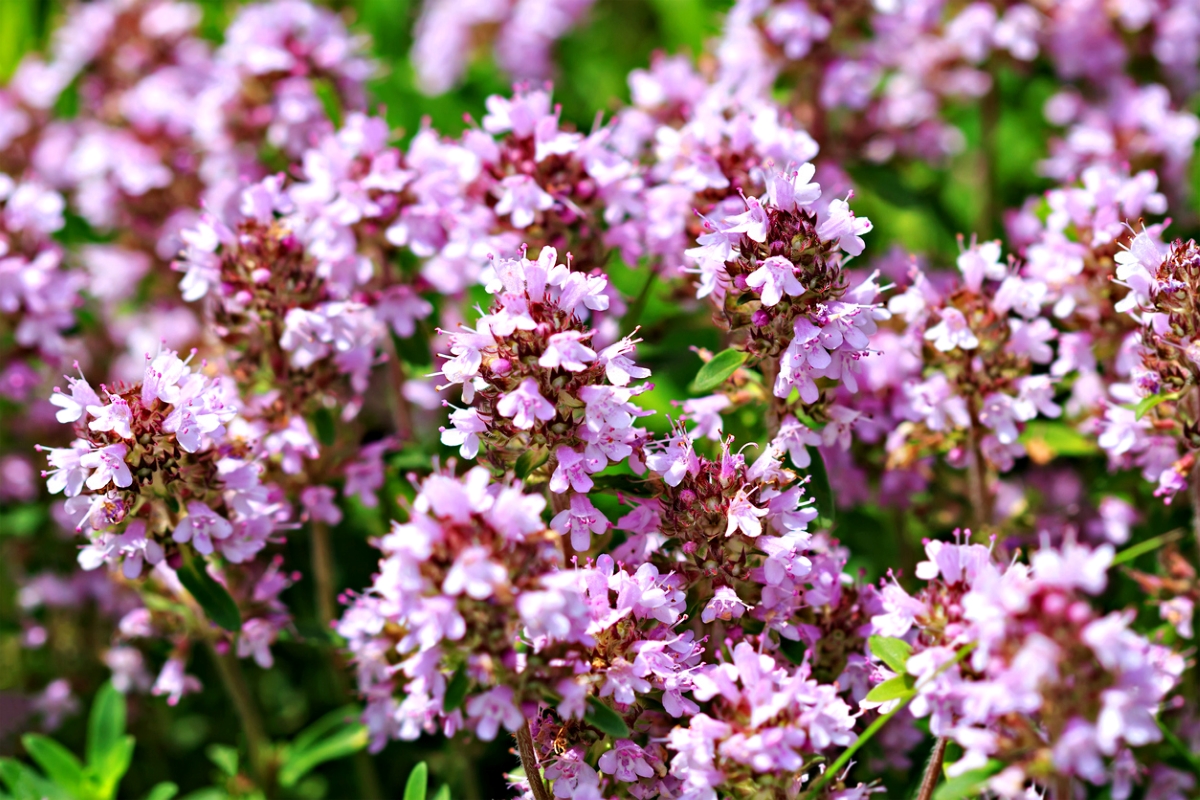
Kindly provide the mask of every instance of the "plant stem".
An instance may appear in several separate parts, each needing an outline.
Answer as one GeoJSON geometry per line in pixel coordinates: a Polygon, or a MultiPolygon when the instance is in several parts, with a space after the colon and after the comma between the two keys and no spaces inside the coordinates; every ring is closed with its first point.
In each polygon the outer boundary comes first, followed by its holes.
{"type": "Polygon", "coordinates": [[[892,718],[905,708],[917,694],[919,689],[968,656],[976,648],[976,643],[972,642],[962,647],[951,660],[942,665],[935,673],[917,685],[912,692],[898,700],[897,706],[887,713],[879,717],[816,779],[803,796],[807,800],[815,800],[818,796],[817,791],[830,781],[849,764],[854,754],[863,746],[892,718]]]}
{"type": "Polygon", "coordinates": [[[1198,555],[1200,559],[1200,458],[1197,458],[1196,462],[1191,471],[1189,482],[1189,495],[1192,508],[1192,518],[1193,534],[1196,541],[1198,555]]]}
{"type": "Polygon", "coordinates": [[[946,737],[942,737],[937,740],[924,773],[916,800],[930,800],[941,775],[947,741],[946,737]]]}
{"type": "Polygon", "coordinates": [[[992,73],[992,86],[982,99],[981,106],[981,128],[984,190],[980,224],[978,228],[982,235],[989,238],[996,235],[1001,205],[999,194],[997,161],[998,155],[998,146],[997,135],[1000,119],[1001,108],[999,92],[996,82],[996,75],[992,73]]]}
{"type": "Polygon", "coordinates": [[[972,513],[973,533],[978,537],[982,536],[985,528],[990,525],[992,513],[992,502],[987,483],[987,465],[982,449],[983,428],[979,420],[978,401],[972,396],[968,401],[970,420],[969,436],[970,440],[970,452],[968,458],[968,490],[972,513]]]}
{"type": "Polygon", "coordinates": [[[315,584],[316,604],[319,619],[325,628],[329,629],[336,615],[334,603],[334,583],[332,571],[332,557],[328,526],[324,522],[313,520],[311,527],[311,560],[312,572],[315,584]]]}
{"type": "Polygon", "coordinates": [[[238,660],[231,652],[219,653],[212,638],[205,637],[204,641],[214,662],[221,680],[232,701],[246,739],[251,774],[258,786],[270,796],[268,754],[269,744],[264,725],[238,660]]]}
{"type": "MultiPolygon", "coordinates": [[[[325,630],[330,630],[336,617],[335,590],[332,568],[333,558],[331,548],[329,527],[323,522],[314,520],[311,527],[311,564],[315,587],[315,598],[318,616],[325,630]]],[[[358,750],[353,757],[357,785],[360,795],[366,800],[379,800],[383,797],[382,790],[373,760],[365,750],[358,750]]],[[[344,674],[345,664],[337,651],[324,642],[320,646],[330,672],[332,684],[340,703],[351,693],[344,674]]]]}
{"type": "Polygon", "coordinates": [[[391,395],[393,420],[397,438],[402,442],[406,442],[412,439],[414,430],[411,410],[408,400],[404,394],[404,388],[407,380],[404,365],[400,362],[399,350],[393,339],[390,357],[388,361],[389,382],[392,389],[391,395]]]}
{"type": "Polygon", "coordinates": [[[772,441],[778,433],[782,422],[781,405],[787,402],[775,397],[773,388],[779,372],[779,357],[767,357],[760,362],[760,368],[763,375],[763,387],[767,400],[766,424],[767,428],[767,440],[772,441]]]}
{"type": "Polygon", "coordinates": [[[518,747],[518,753],[526,776],[529,782],[533,796],[537,800],[553,800],[542,779],[529,725],[528,720],[524,720],[522,725],[514,734],[518,747]]]}
{"type": "MultiPolygon", "coordinates": [[[[552,513],[556,516],[570,507],[570,492],[559,493],[551,492],[547,486],[546,492],[552,513]]],[[[576,554],[570,540],[570,535],[560,535],[559,538],[565,566],[570,569],[572,559],[576,554]]]]}

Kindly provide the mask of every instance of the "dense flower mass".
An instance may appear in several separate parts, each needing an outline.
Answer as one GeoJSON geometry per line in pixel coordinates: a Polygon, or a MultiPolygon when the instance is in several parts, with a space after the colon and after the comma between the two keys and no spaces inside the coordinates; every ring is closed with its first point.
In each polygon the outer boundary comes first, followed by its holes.
{"type": "Polygon", "coordinates": [[[1194,2],[705,0],[637,4],[582,0],[425,0],[406,17],[378,2],[69,0],[5,9],[0,98],[0,677],[0,797],[247,797],[421,796],[431,776],[440,797],[611,800],[861,800],[865,797],[1186,800],[1200,791],[1200,711],[1193,640],[1200,578],[1200,253],[1193,153],[1200,134],[1200,10],[1194,2]],[[77,725],[81,694],[96,692],[84,762],[31,729],[77,725]]]}

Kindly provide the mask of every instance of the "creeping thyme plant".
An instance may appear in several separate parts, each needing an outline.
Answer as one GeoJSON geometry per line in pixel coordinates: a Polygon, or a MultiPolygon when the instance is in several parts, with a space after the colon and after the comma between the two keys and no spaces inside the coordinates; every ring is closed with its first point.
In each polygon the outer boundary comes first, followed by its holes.
{"type": "Polygon", "coordinates": [[[427,0],[423,1],[10,0],[0,17],[0,798],[419,798],[859,800],[865,797],[1184,800],[1200,796],[1200,688],[1192,614],[1200,596],[1200,117],[1200,6],[1193,0],[427,0]]]}

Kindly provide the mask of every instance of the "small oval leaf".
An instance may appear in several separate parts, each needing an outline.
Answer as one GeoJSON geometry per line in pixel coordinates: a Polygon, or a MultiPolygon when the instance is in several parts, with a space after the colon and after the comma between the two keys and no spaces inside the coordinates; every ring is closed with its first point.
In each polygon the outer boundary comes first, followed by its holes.
{"type": "Polygon", "coordinates": [[[333,413],[329,408],[322,406],[316,410],[313,416],[313,421],[318,440],[323,446],[328,447],[333,445],[336,439],[336,424],[333,413]]]}
{"type": "Polygon", "coordinates": [[[808,471],[811,477],[808,487],[814,500],[818,512],[828,525],[832,526],[836,518],[836,505],[833,492],[820,450],[815,446],[807,446],[811,461],[808,471]]]}
{"type": "Polygon", "coordinates": [[[721,386],[747,359],[747,353],[731,348],[718,353],[708,362],[700,368],[690,388],[693,393],[702,394],[708,394],[721,386]]]}
{"type": "Polygon", "coordinates": [[[871,652],[888,666],[894,672],[901,674],[905,673],[907,661],[911,654],[911,646],[899,638],[874,635],[869,638],[869,645],[871,652]]]}
{"type": "Polygon", "coordinates": [[[226,589],[207,572],[203,559],[192,556],[185,551],[185,561],[177,571],[180,581],[214,623],[232,633],[241,630],[241,616],[237,605],[226,589]]]}
{"type": "Polygon", "coordinates": [[[585,714],[585,721],[589,724],[603,732],[615,738],[627,738],[630,734],[629,728],[622,717],[618,713],[594,696],[589,696],[587,699],[589,708],[585,714]]]}
{"type": "Polygon", "coordinates": [[[425,762],[421,762],[413,769],[408,778],[405,789],[403,800],[425,800],[427,792],[428,774],[428,768],[425,762]]]}
{"type": "Polygon", "coordinates": [[[1170,393],[1168,394],[1155,394],[1141,399],[1135,406],[1135,419],[1140,420],[1151,410],[1161,403],[1178,399],[1179,393],[1170,393]]]}
{"type": "Polygon", "coordinates": [[[464,703],[470,682],[464,663],[453,675],[447,686],[444,697],[444,708],[445,712],[451,712],[461,707],[464,703]]]}
{"type": "Polygon", "coordinates": [[[992,759],[984,767],[967,772],[950,779],[936,790],[933,795],[933,800],[961,800],[965,798],[978,796],[983,790],[988,779],[1004,766],[1002,762],[992,759]]]}
{"type": "Polygon", "coordinates": [[[873,703],[883,703],[904,698],[914,693],[912,676],[904,674],[894,677],[872,688],[864,700],[873,703]]]}
{"type": "Polygon", "coordinates": [[[83,766],[75,756],[59,743],[48,737],[38,734],[27,734],[21,738],[22,743],[31,758],[52,782],[71,793],[78,793],[82,786],[84,775],[83,766]]]}
{"type": "Polygon", "coordinates": [[[88,735],[86,745],[86,758],[89,765],[96,766],[106,761],[110,751],[117,747],[125,731],[126,719],[126,704],[124,696],[113,687],[111,683],[106,683],[100,688],[93,703],[88,722],[88,735]]]}
{"type": "Polygon", "coordinates": [[[532,447],[523,452],[518,458],[513,469],[518,479],[525,480],[536,470],[547,462],[550,456],[549,449],[544,447],[532,447]]]}

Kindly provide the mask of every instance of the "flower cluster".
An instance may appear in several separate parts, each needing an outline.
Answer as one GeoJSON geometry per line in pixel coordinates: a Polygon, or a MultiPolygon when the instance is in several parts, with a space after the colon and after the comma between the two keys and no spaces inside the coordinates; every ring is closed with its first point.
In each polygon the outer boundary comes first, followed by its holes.
{"type": "MultiPolygon", "coordinates": [[[[531,465],[557,495],[572,490],[585,495],[595,484],[589,475],[632,457],[646,436],[633,422],[645,413],[630,401],[649,385],[630,386],[633,379],[648,377],[650,371],[635,364],[628,356],[635,344],[628,336],[604,348],[596,346],[597,331],[587,325],[593,314],[609,309],[608,283],[603,275],[581,272],[559,263],[556,249],[546,246],[535,262],[527,258],[495,260],[487,288],[497,299],[490,312],[478,319],[475,328],[449,333],[450,352],[440,374],[451,384],[461,384],[465,408],[451,412],[452,428],[443,429],[442,443],[459,446],[462,456],[473,459],[483,447],[483,458],[501,471],[528,454],[540,454],[531,465]]],[[[594,513],[585,497],[577,513],[594,513]]]]}
{"type": "Polygon", "coordinates": [[[63,251],[50,238],[64,226],[64,200],[59,194],[34,180],[18,182],[0,172],[0,310],[5,331],[11,334],[16,351],[4,353],[8,363],[0,380],[0,393],[19,401],[25,399],[33,381],[21,376],[22,358],[34,357],[52,364],[61,361],[66,347],[64,332],[74,325],[74,312],[83,280],[79,273],[62,270],[63,251]]]}
{"type": "Polygon", "coordinates": [[[862,254],[865,244],[860,235],[871,230],[870,220],[856,218],[845,200],[830,199],[818,215],[821,187],[810,181],[816,170],[810,163],[792,171],[772,174],[767,180],[767,192],[762,198],[745,198],[746,211],[707,225],[711,230],[699,238],[699,247],[688,250],[699,274],[698,297],[711,296],[721,307],[720,314],[731,330],[747,330],[746,351],[761,358],[778,358],[773,389],[776,398],[786,398],[795,390],[806,405],[816,403],[820,395],[816,379],[839,381],[854,391],[857,361],[867,354],[869,338],[876,330],[876,321],[888,315],[874,303],[878,286],[868,280],[848,293],[842,269],[842,252],[852,256],[862,254]]]}
{"type": "Polygon", "coordinates": [[[181,544],[206,557],[215,554],[232,563],[246,562],[265,546],[286,509],[259,480],[260,465],[248,454],[246,444],[230,437],[226,427],[236,416],[227,385],[194,369],[170,349],[147,358],[143,382],[132,386],[101,387],[103,398],[82,378],[68,378],[71,392],[56,391],[50,400],[60,408],[56,418],[64,424],[74,423],[77,438],[67,448],[42,448],[52,469],[45,474],[49,491],[67,496],[67,512],[78,520],[77,530],[87,530],[90,541],[78,558],[84,569],[120,564],[126,577],[137,578],[146,564],[181,563],[181,544]]]}
{"type": "Polygon", "coordinates": [[[1032,553],[1030,564],[997,565],[986,547],[932,542],[925,547],[929,560],[918,565],[918,575],[927,585],[914,597],[894,583],[885,585],[882,593],[883,613],[872,620],[878,631],[893,637],[912,634],[913,646],[905,668],[919,686],[912,713],[929,717],[931,731],[961,744],[964,755],[947,769],[951,776],[986,767],[992,775],[987,786],[1001,798],[1025,797],[1028,784],[1051,786],[1072,776],[1096,785],[1116,781],[1115,772],[1128,771],[1129,749],[1157,741],[1161,735],[1153,717],[1184,669],[1183,658],[1131,631],[1130,613],[1097,614],[1086,597],[1103,592],[1113,552],[1108,544],[1094,550],[1072,542],[1032,553]],[[970,648],[970,657],[959,664],[955,649],[970,648]]]}

